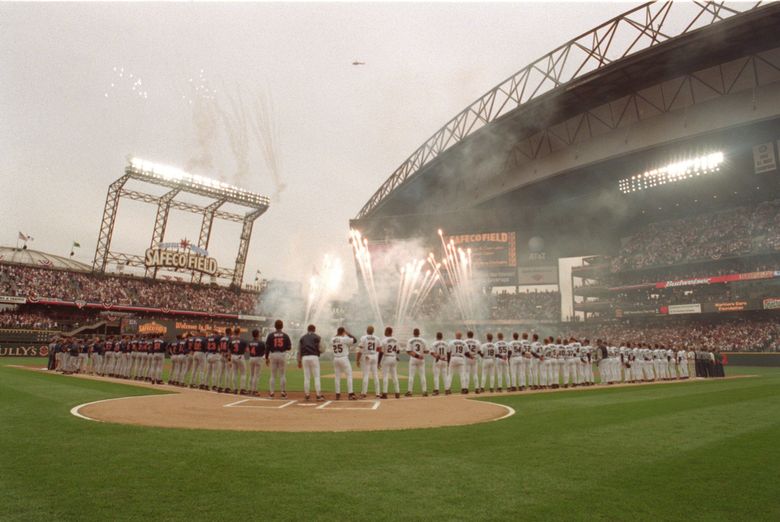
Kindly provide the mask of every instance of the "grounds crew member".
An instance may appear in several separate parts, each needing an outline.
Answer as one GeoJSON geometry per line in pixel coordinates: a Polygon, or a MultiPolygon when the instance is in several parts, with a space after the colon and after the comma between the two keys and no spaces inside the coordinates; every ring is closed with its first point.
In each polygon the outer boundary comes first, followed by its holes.
{"type": "Polygon", "coordinates": [[[307,333],[302,336],[299,341],[298,364],[298,369],[302,368],[304,372],[304,388],[305,400],[310,400],[310,388],[311,380],[314,379],[314,386],[316,394],[316,400],[321,402],[325,400],[321,393],[320,367],[321,341],[321,337],[315,333],[316,328],[311,323],[307,328],[307,333]]]}

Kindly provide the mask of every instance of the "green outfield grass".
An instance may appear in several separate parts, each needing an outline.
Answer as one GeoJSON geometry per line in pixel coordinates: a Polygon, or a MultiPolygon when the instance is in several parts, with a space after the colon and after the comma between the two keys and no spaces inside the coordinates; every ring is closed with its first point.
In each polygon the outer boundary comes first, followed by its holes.
{"type": "MultiPolygon", "coordinates": [[[[156,392],[125,385],[85,380],[0,366],[0,520],[116,520],[139,519],[182,520],[392,520],[415,519],[458,520],[490,519],[541,520],[780,520],[780,368],[728,368],[727,372],[755,374],[753,378],[491,398],[516,409],[518,414],[503,421],[463,427],[368,433],[281,434],[159,429],[88,422],[68,414],[76,404],[107,398],[156,392]]],[[[36,360],[2,359],[0,364],[42,364],[36,360]]],[[[300,374],[291,371],[291,387],[300,387],[300,374]]]]}

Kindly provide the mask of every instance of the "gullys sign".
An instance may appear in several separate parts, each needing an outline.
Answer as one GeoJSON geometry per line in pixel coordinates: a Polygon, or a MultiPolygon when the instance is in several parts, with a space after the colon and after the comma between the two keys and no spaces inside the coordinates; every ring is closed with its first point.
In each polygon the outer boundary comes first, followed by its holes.
{"type": "Polygon", "coordinates": [[[186,239],[178,243],[162,243],[156,247],[147,249],[145,256],[145,266],[151,268],[165,268],[177,270],[201,272],[210,275],[216,275],[218,268],[218,264],[216,259],[208,256],[208,252],[204,249],[191,245],[186,239]]]}

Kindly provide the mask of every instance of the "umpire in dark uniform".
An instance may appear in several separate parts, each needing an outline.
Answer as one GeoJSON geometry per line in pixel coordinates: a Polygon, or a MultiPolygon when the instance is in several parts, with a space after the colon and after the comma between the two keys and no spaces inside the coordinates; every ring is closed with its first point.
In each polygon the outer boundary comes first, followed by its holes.
{"type": "Polygon", "coordinates": [[[54,370],[56,366],[56,355],[59,351],[58,339],[54,336],[48,346],[48,355],[47,370],[54,370]]]}

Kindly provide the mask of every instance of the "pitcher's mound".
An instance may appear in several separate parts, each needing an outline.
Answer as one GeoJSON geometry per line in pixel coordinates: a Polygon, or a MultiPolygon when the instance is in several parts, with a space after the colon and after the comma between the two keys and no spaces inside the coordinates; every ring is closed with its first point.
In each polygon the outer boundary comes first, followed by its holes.
{"type": "Polygon", "coordinates": [[[137,396],[89,403],[72,409],[73,414],[91,420],[158,427],[233,430],[298,432],[305,431],[361,431],[424,428],[465,425],[496,420],[511,415],[515,411],[502,405],[481,401],[468,400],[460,395],[422,398],[403,398],[375,399],[374,395],[358,401],[345,400],[347,394],[342,394],[342,400],[336,401],[331,393],[324,402],[305,401],[303,394],[296,392],[283,399],[277,395],[274,399],[221,394],[196,390],[170,388],[179,392],[166,395],[137,396]]]}

